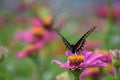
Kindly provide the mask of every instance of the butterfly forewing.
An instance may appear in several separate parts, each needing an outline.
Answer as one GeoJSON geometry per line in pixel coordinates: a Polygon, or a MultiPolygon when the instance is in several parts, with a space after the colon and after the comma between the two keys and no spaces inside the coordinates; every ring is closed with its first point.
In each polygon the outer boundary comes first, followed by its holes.
{"type": "Polygon", "coordinates": [[[74,46],[76,52],[79,52],[77,51],[82,50],[82,46],[83,48],[86,41],[86,38],[95,30],[96,26],[94,27],[87,32],[81,37],[79,41],[77,41],[77,42],[74,46]]]}
{"type": "Polygon", "coordinates": [[[71,50],[71,46],[69,42],[56,30],[56,31],[61,37],[64,43],[69,50],[71,50]]]}

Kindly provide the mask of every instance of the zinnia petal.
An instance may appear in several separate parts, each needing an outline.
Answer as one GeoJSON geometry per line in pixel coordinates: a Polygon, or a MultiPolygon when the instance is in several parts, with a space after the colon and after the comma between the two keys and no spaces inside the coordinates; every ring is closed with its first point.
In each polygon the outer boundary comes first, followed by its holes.
{"type": "Polygon", "coordinates": [[[57,64],[60,66],[64,66],[64,64],[57,60],[52,60],[51,63],[55,62],[57,64]]]}
{"type": "Polygon", "coordinates": [[[66,56],[68,56],[72,55],[72,52],[71,51],[67,51],[66,54],[66,56]]]}
{"type": "Polygon", "coordinates": [[[86,64],[87,63],[91,63],[92,62],[100,59],[100,60],[104,58],[105,57],[101,54],[92,54],[89,58],[85,59],[86,64]]]}

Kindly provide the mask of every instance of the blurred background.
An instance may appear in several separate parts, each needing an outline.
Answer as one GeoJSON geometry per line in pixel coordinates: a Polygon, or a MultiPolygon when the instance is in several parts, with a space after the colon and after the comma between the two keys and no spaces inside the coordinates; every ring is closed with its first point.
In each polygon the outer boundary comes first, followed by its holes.
{"type": "MultiPolygon", "coordinates": [[[[0,53],[0,80],[51,80],[56,80],[56,76],[63,72],[67,71],[64,69],[59,68],[59,66],[55,64],[51,64],[51,60],[56,59],[57,59],[64,62],[66,59],[65,53],[67,50],[62,40],[59,35],[52,30],[48,29],[40,30],[42,32],[39,32],[38,28],[32,28],[35,27],[41,27],[41,22],[50,27],[55,27],[61,25],[59,31],[71,44],[75,44],[79,38],[91,28],[95,26],[97,26],[96,30],[87,38],[87,41],[83,49],[84,50],[89,50],[93,51],[97,49],[109,50],[112,49],[119,49],[120,47],[120,9],[119,4],[120,6],[120,0],[67,0],[0,0],[0,46],[6,48],[6,49],[1,48],[0,53]],[[44,35],[42,35],[44,31],[47,31],[50,36],[45,37],[45,39],[41,40],[41,36],[44,37],[44,35]],[[38,42],[41,41],[40,43],[44,43],[41,48],[38,43],[39,48],[33,48],[33,46],[37,46],[34,44],[38,42]],[[53,25],[56,25],[54,26],[50,26],[49,23],[51,23],[51,16],[54,21],[53,25]],[[37,57],[38,57],[39,61],[38,63],[34,62],[37,57]],[[29,40],[34,37],[36,41],[31,41],[29,40]],[[26,36],[29,31],[32,36],[26,36]],[[22,56],[22,58],[20,52],[24,52],[22,56]],[[38,76],[42,76],[42,78],[38,79],[38,76]],[[40,74],[38,70],[38,69],[40,68],[40,74]],[[39,36],[38,33],[39,33],[41,34],[39,36]],[[50,21],[49,19],[50,16],[50,21]],[[24,32],[19,32],[22,31],[24,32]],[[40,65],[35,65],[38,64],[40,65]],[[37,38],[36,37],[37,34],[37,38]]],[[[43,28],[45,26],[43,25],[42,25],[43,28]]]]}

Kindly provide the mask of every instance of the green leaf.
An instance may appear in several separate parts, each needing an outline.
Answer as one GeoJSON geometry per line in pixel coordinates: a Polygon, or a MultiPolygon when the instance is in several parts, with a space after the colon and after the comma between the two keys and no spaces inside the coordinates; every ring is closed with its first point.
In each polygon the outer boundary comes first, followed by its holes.
{"type": "Polygon", "coordinates": [[[115,79],[114,76],[113,77],[110,73],[109,75],[109,71],[108,73],[104,68],[102,68],[104,72],[107,77],[108,80],[114,80],[115,79]]]}
{"type": "Polygon", "coordinates": [[[8,80],[13,80],[9,74],[5,72],[0,70],[0,76],[4,77],[8,80]]]}

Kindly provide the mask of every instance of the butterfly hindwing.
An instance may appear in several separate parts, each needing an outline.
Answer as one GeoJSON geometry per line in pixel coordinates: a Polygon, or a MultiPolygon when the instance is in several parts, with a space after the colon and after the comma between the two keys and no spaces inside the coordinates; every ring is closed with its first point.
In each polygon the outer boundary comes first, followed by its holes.
{"type": "Polygon", "coordinates": [[[83,47],[86,41],[86,38],[95,30],[96,26],[94,27],[87,32],[81,37],[79,41],[77,41],[77,42],[74,46],[76,52],[78,52],[80,49],[82,52],[82,47],[83,47]]]}

